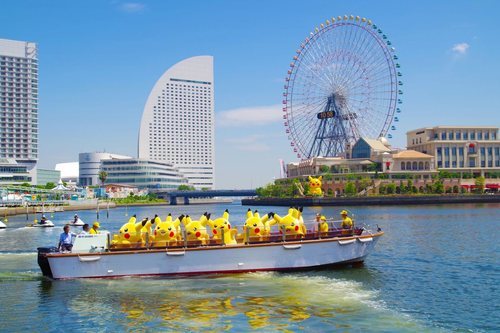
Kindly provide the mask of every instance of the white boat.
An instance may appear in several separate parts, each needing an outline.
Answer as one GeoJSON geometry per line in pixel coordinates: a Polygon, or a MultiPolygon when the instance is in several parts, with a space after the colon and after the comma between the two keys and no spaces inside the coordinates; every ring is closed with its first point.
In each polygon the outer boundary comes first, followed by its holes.
{"type": "Polygon", "coordinates": [[[147,247],[123,249],[111,249],[109,233],[94,235],[77,235],[72,252],[62,253],[53,247],[38,248],[38,262],[44,276],[55,279],[98,278],[133,276],[179,276],[221,273],[235,273],[261,271],[284,271],[312,269],[339,264],[361,263],[373,249],[383,232],[379,230],[373,233],[362,228],[355,230],[353,235],[343,236],[340,230],[321,235],[315,232],[307,233],[303,239],[289,239],[278,233],[271,234],[265,241],[224,245],[219,242],[209,242],[205,245],[183,243],[174,247],[147,247]]]}
{"type": "Polygon", "coordinates": [[[79,217],[76,222],[73,220],[68,223],[69,224],[73,226],[83,226],[85,224],[79,217]]]}
{"type": "Polygon", "coordinates": [[[6,228],[6,226],[1,220],[0,222],[0,229],[2,229],[6,228]]]}
{"type": "Polygon", "coordinates": [[[29,226],[27,227],[43,228],[47,228],[54,227],[54,223],[50,220],[45,220],[45,222],[43,223],[39,222],[27,225],[29,226]]]}

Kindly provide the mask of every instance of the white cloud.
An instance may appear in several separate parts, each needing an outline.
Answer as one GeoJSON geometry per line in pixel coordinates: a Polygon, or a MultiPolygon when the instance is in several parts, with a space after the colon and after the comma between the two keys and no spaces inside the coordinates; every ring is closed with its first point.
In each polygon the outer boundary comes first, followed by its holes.
{"type": "Polygon", "coordinates": [[[271,150],[271,147],[266,143],[260,141],[263,139],[269,139],[269,137],[262,135],[252,135],[250,136],[227,139],[226,142],[230,144],[235,148],[241,151],[254,152],[262,152],[271,150]]]}
{"type": "Polygon", "coordinates": [[[272,123],[278,122],[283,119],[282,116],[282,107],[279,105],[273,105],[269,106],[261,106],[237,108],[225,111],[217,112],[217,126],[225,127],[232,126],[230,127],[241,126],[253,126],[266,125],[272,123]]]}
{"type": "Polygon", "coordinates": [[[468,43],[458,43],[460,44],[456,44],[452,47],[452,51],[456,53],[457,54],[461,55],[466,54],[470,46],[468,43]]]}
{"type": "Polygon", "coordinates": [[[145,5],[141,3],[137,3],[129,2],[127,3],[123,3],[119,5],[119,8],[123,11],[131,13],[143,11],[145,7],[145,5]]]}

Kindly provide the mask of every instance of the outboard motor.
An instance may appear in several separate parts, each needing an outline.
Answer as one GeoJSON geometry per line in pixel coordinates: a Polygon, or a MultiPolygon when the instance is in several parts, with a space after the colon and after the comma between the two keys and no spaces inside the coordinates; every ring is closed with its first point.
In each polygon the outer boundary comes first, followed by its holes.
{"type": "Polygon", "coordinates": [[[47,253],[53,253],[58,252],[58,248],[53,246],[51,247],[39,247],[37,248],[38,252],[38,260],[37,260],[43,275],[48,277],[53,278],[53,277],[48,260],[46,256],[47,253]]]}

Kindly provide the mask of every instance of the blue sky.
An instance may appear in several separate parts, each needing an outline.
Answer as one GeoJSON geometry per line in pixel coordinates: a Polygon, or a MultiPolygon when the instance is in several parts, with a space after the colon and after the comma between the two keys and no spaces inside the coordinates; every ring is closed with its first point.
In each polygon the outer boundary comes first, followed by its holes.
{"type": "Polygon", "coordinates": [[[0,38],[33,41],[39,43],[40,83],[39,105],[40,137],[40,167],[51,168],[58,162],[77,161],[79,152],[105,151],[136,156],[139,123],[148,94],[162,73],[178,61],[196,55],[213,55],[215,63],[216,155],[216,180],[218,188],[246,188],[264,185],[279,176],[279,158],[288,162],[297,160],[287,140],[279,110],[284,82],[289,63],[301,41],[318,25],[333,16],[352,14],[369,18],[384,30],[396,48],[402,68],[404,85],[403,111],[391,142],[394,146],[405,147],[406,131],[424,126],[445,125],[500,125],[500,65],[500,28],[498,24],[500,2],[495,1],[243,1],[30,1],[2,1],[0,5],[0,38]]]}

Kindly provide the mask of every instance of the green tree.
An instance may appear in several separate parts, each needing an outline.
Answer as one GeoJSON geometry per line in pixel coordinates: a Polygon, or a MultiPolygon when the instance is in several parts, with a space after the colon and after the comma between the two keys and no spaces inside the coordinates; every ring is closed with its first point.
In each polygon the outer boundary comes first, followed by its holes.
{"type": "Polygon", "coordinates": [[[183,184],[182,184],[178,186],[177,190],[180,191],[194,191],[195,189],[194,187],[189,185],[183,184]]]}
{"type": "Polygon", "coordinates": [[[365,190],[372,184],[372,180],[371,179],[367,177],[363,177],[359,182],[359,190],[361,191],[365,190]]]}
{"type": "Polygon", "coordinates": [[[387,183],[386,190],[387,194],[392,194],[396,193],[396,184],[394,183],[389,183],[388,185],[387,183]]]}
{"type": "Polygon", "coordinates": [[[386,186],[382,184],[382,185],[379,186],[378,190],[380,195],[386,194],[386,186]]]}
{"type": "Polygon", "coordinates": [[[101,185],[105,185],[104,184],[107,178],[108,174],[106,171],[103,170],[99,171],[98,176],[98,177],[101,183],[101,185]]]}
{"type": "Polygon", "coordinates": [[[444,186],[442,181],[440,180],[435,182],[434,183],[432,186],[432,192],[437,194],[441,194],[444,193],[444,186]]]}
{"type": "Polygon", "coordinates": [[[413,193],[413,183],[412,179],[408,179],[407,181],[406,188],[406,192],[409,193],[413,193]]]}
{"type": "Polygon", "coordinates": [[[321,165],[319,169],[320,173],[325,173],[329,172],[329,167],[326,165],[321,165]]]}
{"type": "Polygon", "coordinates": [[[47,184],[46,182],[45,189],[52,189],[56,187],[56,184],[53,182],[48,182],[47,184]]]}
{"type": "Polygon", "coordinates": [[[476,191],[478,193],[483,193],[485,189],[485,177],[481,176],[480,176],[475,179],[476,191]]]}
{"type": "Polygon", "coordinates": [[[352,196],[356,194],[356,187],[354,182],[348,181],[345,186],[344,191],[344,193],[348,196],[352,196]]]}

